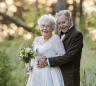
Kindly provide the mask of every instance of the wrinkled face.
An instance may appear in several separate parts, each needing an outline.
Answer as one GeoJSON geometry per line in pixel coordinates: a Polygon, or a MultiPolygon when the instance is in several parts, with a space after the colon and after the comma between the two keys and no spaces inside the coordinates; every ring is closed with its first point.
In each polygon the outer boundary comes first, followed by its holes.
{"type": "Polygon", "coordinates": [[[54,29],[52,27],[51,23],[45,20],[41,22],[40,28],[42,36],[49,37],[51,36],[54,29]]]}
{"type": "Polygon", "coordinates": [[[62,15],[57,17],[57,22],[58,26],[63,33],[66,33],[69,29],[72,24],[72,18],[68,19],[65,15],[62,15]]]}

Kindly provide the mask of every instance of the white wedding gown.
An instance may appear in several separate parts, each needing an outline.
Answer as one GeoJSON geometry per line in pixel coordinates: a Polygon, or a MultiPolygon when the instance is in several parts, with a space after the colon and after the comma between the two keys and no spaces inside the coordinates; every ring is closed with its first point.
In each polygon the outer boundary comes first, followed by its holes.
{"type": "MultiPolygon", "coordinates": [[[[42,36],[40,37],[36,37],[34,41],[34,51],[37,47],[38,51],[38,54],[35,58],[34,66],[32,71],[29,76],[28,83],[27,81],[27,86],[64,86],[64,82],[62,74],[60,68],[58,66],[54,67],[47,66],[43,68],[37,68],[37,62],[40,57],[45,54],[46,54],[47,58],[52,58],[52,56],[56,56],[65,54],[65,50],[63,44],[60,39],[58,35],[52,35],[45,43],[41,44],[40,42],[42,42],[42,36]]],[[[31,66],[33,63],[34,62],[31,62],[31,66]]]]}

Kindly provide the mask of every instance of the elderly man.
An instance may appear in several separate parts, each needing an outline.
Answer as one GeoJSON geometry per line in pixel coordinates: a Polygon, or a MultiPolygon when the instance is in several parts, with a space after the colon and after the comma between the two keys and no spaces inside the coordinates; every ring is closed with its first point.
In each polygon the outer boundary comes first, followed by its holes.
{"type": "Polygon", "coordinates": [[[56,19],[58,26],[60,29],[59,34],[58,34],[63,43],[64,46],[66,51],[66,52],[67,53],[62,56],[58,56],[50,58],[47,58],[46,54],[45,56],[43,56],[42,55],[42,59],[40,59],[39,60],[37,66],[38,64],[38,68],[41,68],[47,65],[52,66],[50,67],[59,66],[62,72],[63,77],[65,86],[80,86],[80,61],[82,52],[83,44],[83,37],[81,32],[76,28],[72,22],[72,17],[71,19],[70,14],[68,10],[63,10],[57,13],[56,14],[56,19]],[[43,58],[46,58],[45,62],[44,60],[42,60],[43,58]],[[43,64],[45,65],[42,65],[43,64]]]}

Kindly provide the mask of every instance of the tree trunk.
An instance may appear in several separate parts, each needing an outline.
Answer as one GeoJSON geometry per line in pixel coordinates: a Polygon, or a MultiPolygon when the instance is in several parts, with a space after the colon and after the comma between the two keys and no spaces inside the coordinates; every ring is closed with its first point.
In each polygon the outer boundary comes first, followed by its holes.
{"type": "Polygon", "coordinates": [[[36,2],[36,6],[38,12],[39,11],[38,4],[38,0],[36,0],[35,4],[36,2]]]}
{"type": "Polygon", "coordinates": [[[73,0],[73,6],[74,8],[72,12],[73,24],[76,25],[75,23],[76,15],[76,2],[77,1],[73,0]]]}
{"type": "MultiPolygon", "coordinates": [[[[56,5],[55,9],[56,7],[55,12],[59,12],[60,11],[66,9],[66,0],[58,0],[56,4],[56,5]]],[[[56,35],[58,33],[59,29],[57,26],[56,31],[56,35]]]]}
{"type": "Polygon", "coordinates": [[[82,7],[83,0],[80,0],[80,24],[82,22],[82,18],[83,14],[82,7]]]}
{"type": "Polygon", "coordinates": [[[62,10],[66,9],[66,0],[58,0],[56,4],[56,12],[58,12],[62,10]]]}

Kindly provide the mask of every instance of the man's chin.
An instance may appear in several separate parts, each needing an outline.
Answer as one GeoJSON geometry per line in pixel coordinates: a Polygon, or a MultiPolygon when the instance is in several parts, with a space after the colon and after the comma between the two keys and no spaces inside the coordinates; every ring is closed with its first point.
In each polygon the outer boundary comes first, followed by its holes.
{"type": "Polygon", "coordinates": [[[60,30],[64,33],[65,33],[69,30],[64,29],[60,30]]]}
{"type": "Polygon", "coordinates": [[[66,33],[67,31],[62,30],[63,33],[66,33]]]}

